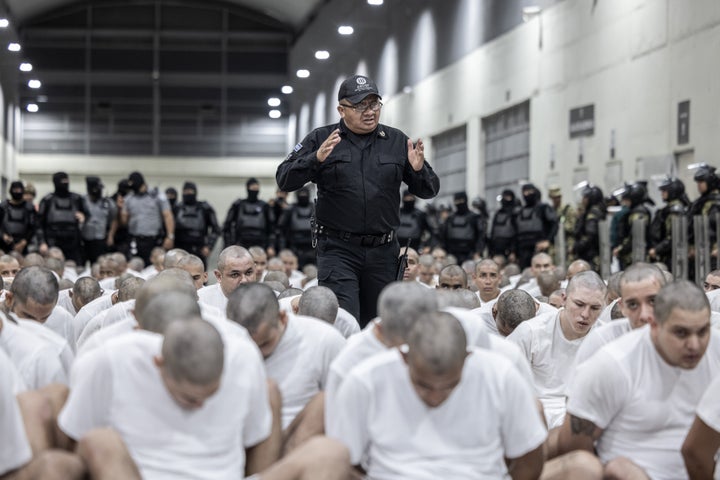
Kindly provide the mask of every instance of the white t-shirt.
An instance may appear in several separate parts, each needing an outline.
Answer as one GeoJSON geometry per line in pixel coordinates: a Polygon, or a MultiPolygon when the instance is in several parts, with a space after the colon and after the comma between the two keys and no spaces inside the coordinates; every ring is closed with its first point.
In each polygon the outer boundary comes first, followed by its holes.
{"type": "Polygon", "coordinates": [[[611,314],[613,309],[620,299],[619,298],[614,300],[603,309],[598,318],[598,323],[610,323],[612,320],[613,322],[611,314]]]}
{"type": "Polygon", "coordinates": [[[23,420],[16,398],[16,392],[19,387],[17,383],[18,379],[16,370],[8,356],[0,348],[0,446],[0,476],[10,471],[18,468],[29,462],[32,457],[32,452],[25,432],[23,420]]]}
{"type": "Polygon", "coordinates": [[[266,379],[259,356],[251,349],[226,349],[225,364],[220,388],[200,409],[188,410],[181,408],[169,394],[153,361],[153,357],[160,354],[163,336],[148,332],[138,331],[117,338],[79,358],[73,371],[70,396],[58,419],[61,429],[76,441],[93,428],[109,426],[118,431],[125,443],[143,478],[157,480],[209,478],[218,479],[238,479],[244,474],[245,462],[244,448],[256,445],[269,435],[272,421],[268,403],[266,379]]]}
{"type": "Polygon", "coordinates": [[[27,389],[34,390],[42,388],[52,383],[68,384],[68,376],[62,364],[57,348],[45,339],[8,319],[5,315],[1,315],[2,328],[0,332],[0,346],[11,360],[21,377],[27,389]]]}
{"type": "Polygon", "coordinates": [[[218,283],[200,288],[197,293],[200,301],[209,304],[219,309],[223,312],[226,312],[228,300],[222,291],[219,283],[218,283]]]}
{"type": "Polygon", "coordinates": [[[51,314],[43,325],[65,339],[74,353],[76,349],[76,344],[83,328],[81,321],[76,319],[74,314],[69,313],[63,308],[56,305],[52,310],[51,314]]]}
{"type": "Polygon", "coordinates": [[[67,288],[69,289],[64,289],[59,291],[58,296],[57,306],[64,308],[67,312],[74,316],[77,314],[74,306],[72,303],[72,299],[70,296],[71,288],[67,288]]]}
{"type": "Polygon", "coordinates": [[[307,277],[303,273],[297,270],[293,270],[290,275],[288,279],[291,288],[295,288],[302,289],[302,281],[307,277]]]}
{"type": "Polygon", "coordinates": [[[275,351],[265,361],[267,376],[277,383],[282,396],[282,428],[285,429],[295,417],[316,394],[323,390],[326,385],[330,364],[345,345],[345,340],[340,333],[327,323],[310,317],[294,316],[290,318],[275,351]]]}
{"type": "Polygon", "coordinates": [[[22,329],[26,329],[49,343],[55,351],[66,373],[69,377],[75,355],[65,339],[60,336],[40,323],[33,320],[20,319],[15,315],[11,313],[12,317],[22,329]]]}
{"type": "Polygon", "coordinates": [[[695,410],[705,390],[720,370],[720,339],[712,333],[706,353],[695,369],[687,370],[671,366],[664,361],[657,351],[650,337],[650,326],[645,326],[624,335],[603,347],[587,361],[577,367],[577,371],[568,389],[568,413],[590,421],[605,431],[595,445],[601,461],[606,462],[621,455],[627,457],[639,466],[654,480],[676,480],[688,478],[680,449],[694,418],[695,410]]]}
{"type": "Polygon", "coordinates": [[[633,330],[628,318],[623,318],[611,321],[605,324],[592,329],[585,338],[578,350],[576,355],[575,364],[578,365],[588,359],[601,348],[605,345],[625,334],[633,330]]]}
{"type": "Polygon", "coordinates": [[[112,299],[112,294],[108,295],[104,295],[90,302],[81,308],[79,312],[76,315],[76,319],[79,325],[84,329],[88,322],[102,311],[108,309],[113,306],[112,299]]]}
{"type": "Polygon", "coordinates": [[[124,302],[118,302],[106,309],[101,311],[86,323],[84,328],[77,342],[77,348],[79,352],[89,340],[93,336],[101,330],[114,324],[130,318],[134,319],[132,313],[135,303],[135,298],[124,302]]]}
{"type": "Polygon", "coordinates": [[[476,349],[466,359],[461,380],[447,399],[436,408],[429,408],[418,396],[410,380],[406,365],[398,351],[394,349],[370,358],[352,370],[340,387],[337,401],[345,410],[326,426],[328,436],[341,440],[350,449],[351,464],[359,464],[364,455],[368,455],[367,478],[387,480],[393,479],[435,480],[440,479],[509,478],[503,457],[517,458],[539,447],[546,439],[546,430],[539,417],[531,390],[508,361],[492,352],[476,349]]]}
{"type": "Polygon", "coordinates": [[[575,356],[584,338],[569,340],[563,334],[559,318],[560,312],[551,313],[540,315],[521,323],[507,339],[515,343],[520,347],[531,366],[534,386],[544,409],[547,423],[550,429],[561,425],[565,415],[566,384],[575,367],[575,356]]]}
{"type": "Polygon", "coordinates": [[[334,326],[346,339],[360,332],[360,328],[358,323],[354,316],[346,310],[340,307],[336,316],[334,326]]]}

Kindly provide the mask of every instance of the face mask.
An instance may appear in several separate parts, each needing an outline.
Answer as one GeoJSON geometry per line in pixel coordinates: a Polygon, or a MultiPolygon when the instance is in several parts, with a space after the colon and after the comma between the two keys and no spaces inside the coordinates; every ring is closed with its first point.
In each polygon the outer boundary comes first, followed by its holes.
{"type": "Polygon", "coordinates": [[[88,191],[89,195],[98,198],[96,197],[100,197],[102,192],[102,189],[98,187],[92,187],[88,189],[88,191]]]}
{"type": "Polygon", "coordinates": [[[416,200],[403,200],[403,210],[406,211],[411,211],[414,209],[415,201],[416,200]]]}
{"type": "Polygon", "coordinates": [[[309,205],[309,198],[310,197],[302,195],[304,196],[298,196],[298,205],[304,207],[308,205],[309,205]]]}
{"type": "Polygon", "coordinates": [[[194,205],[196,202],[196,194],[183,194],[183,203],[189,205],[194,205]]]}
{"type": "Polygon", "coordinates": [[[69,193],[69,183],[59,182],[59,183],[55,185],[55,193],[59,196],[67,196],[69,193]]]}
{"type": "Polygon", "coordinates": [[[15,201],[19,201],[23,199],[23,192],[21,191],[12,191],[11,194],[11,198],[15,201]]]}
{"type": "Polygon", "coordinates": [[[252,202],[256,202],[258,198],[259,192],[260,191],[252,190],[248,190],[248,201],[252,202]]]}
{"type": "Polygon", "coordinates": [[[469,212],[467,202],[460,202],[455,204],[456,209],[457,213],[462,214],[469,212]]]}

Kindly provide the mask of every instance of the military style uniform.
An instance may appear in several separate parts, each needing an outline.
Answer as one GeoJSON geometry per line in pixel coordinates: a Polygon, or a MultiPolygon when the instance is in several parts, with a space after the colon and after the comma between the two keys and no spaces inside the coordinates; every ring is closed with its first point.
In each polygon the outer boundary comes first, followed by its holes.
{"type": "Polygon", "coordinates": [[[415,172],[408,160],[407,136],[399,130],[381,124],[372,132],[366,135],[358,135],[349,130],[342,120],[337,124],[325,126],[312,131],[288,156],[278,168],[276,178],[279,188],[285,191],[295,191],[309,182],[317,183],[318,190],[316,214],[317,224],[317,260],[319,284],[331,288],[337,295],[340,305],[358,318],[362,327],[375,316],[377,298],[381,290],[389,283],[395,280],[399,247],[395,232],[400,224],[399,211],[401,182],[405,182],[412,194],[422,198],[430,198],[437,194],[440,182],[429,164],[425,163],[420,171],[415,172]],[[318,148],[335,129],[339,129],[342,141],[336,145],[324,162],[319,162],[316,155],[318,148]]]}
{"type": "MultiPolygon", "coordinates": [[[[17,198],[7,199],[0,203],[0,247],[3,251],[8,252],[16,248],[22,248],[18,244],[25,241],[25,246],[19,253],[27,253],[27,245],[31,242],[32,238],[35,234],[37,222],[35,208],[28,202],[24,201],[21,191],[17,198]]],[[[22,190],[22,182],[13,182],[13,185],[17,185],[22,190]]],[[[11,192],[13,188],[11,185],[11,192]]]]}

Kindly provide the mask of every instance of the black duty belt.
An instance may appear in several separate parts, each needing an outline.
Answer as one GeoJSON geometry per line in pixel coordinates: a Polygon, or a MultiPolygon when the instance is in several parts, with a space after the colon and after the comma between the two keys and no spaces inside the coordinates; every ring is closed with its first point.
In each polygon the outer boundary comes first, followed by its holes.
{"type": "Polygon", "coordinates": [[[395,237],[395,232],[391,231],[387,233],[378,235],[365,235],[335,230],[319,224],[316,229],[316,235],[324,235],[337,238],[349,243],[361,246],[370,247],[377,247],[391,242],[395,237]]]}

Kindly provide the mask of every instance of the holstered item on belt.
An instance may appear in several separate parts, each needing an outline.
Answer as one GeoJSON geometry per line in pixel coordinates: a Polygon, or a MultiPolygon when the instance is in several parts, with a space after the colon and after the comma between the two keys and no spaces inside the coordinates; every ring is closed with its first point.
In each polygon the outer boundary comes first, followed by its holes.
{"type": "Polygon", "coordinates": [[[391,242],[395,237],[395,232],[391,231],[387,233],[379,235],[364,235],[348,232],[344,232],[329,228],[322,225],[318,225],[313,229],[315,236],[324,235],[340,239],[346,242],[365,247],[377,247],[391,242]]]}
{"type": "Polygon", "coordinates": [[[396,280],[401,282],[404,278],[404,272],[407,267],[408,263],[408,251],[410,247],[411,239],[412,238],[408,238],[406,248],[405,246],[404,252],[399,258],[398,266],[396,274],[396,280]]]}

